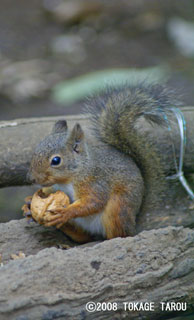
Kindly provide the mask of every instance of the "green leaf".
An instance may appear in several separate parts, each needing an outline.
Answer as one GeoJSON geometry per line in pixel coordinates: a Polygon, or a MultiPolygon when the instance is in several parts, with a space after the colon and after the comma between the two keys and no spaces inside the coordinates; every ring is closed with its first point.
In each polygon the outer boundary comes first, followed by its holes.
{"type": "Polygon", "coordinates": [[[152,67],[154,68],[134,69],[111,69],[95,72],[90,73],[85,75],[61,82],[54,87],[52,94],[54,101],[59,103],[66,104],[72,103],[83,99],[92,94],[96,94],[102,92],[107,85],[121,86],[127,82],[133,84],[141,80],[146,80],[147,83],[163,82],[167,79],[169,72],[166,67],[152,67]]]}

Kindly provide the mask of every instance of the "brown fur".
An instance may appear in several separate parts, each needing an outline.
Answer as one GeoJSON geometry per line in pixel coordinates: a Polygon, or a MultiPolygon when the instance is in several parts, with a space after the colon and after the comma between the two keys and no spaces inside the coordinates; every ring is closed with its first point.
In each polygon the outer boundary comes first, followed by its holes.
{"type": "Polygon", "coordinates": [[[126,202],[127,193],[126,192],[126,188],[125,186],[121,184],[116,184],[106,206],[102,217],[102,221],[104,226],[106,230],[107,239],[115,238],[116,237],[121,236],[119,237],[124,237],[128,235],[133,236],[135,233],[135,214],[134,210],[130,207],[128,201],[126,202]]]}
{"type": "Polygon", "coordinates": [[[138,213],[156,205],[162,190],[162,185],[165,185],[164,170],[158,152],[149,136],[142,129],[141,125],[142,121],[156,125],[165,125],[166,114],[170,113],[170,106],[175,106],[176,102],[172,99],[166,89],[160,86],[151,86],[141,84],[134,86],[127,86],[109,89],[105,95],[94,100],[89,107],[93,129],[93,135],[89,138],[78,123],[69,132],[66,121],[62,120],[56,123],[51,134],[42,141],[36,149],[32,160],[30,172],[32,177],[40,184],[47,185],[58,183],[63,184],[72,183],[75,193],[75,201],[66,208],[62,208],[51,214],[45,224],[49,226],[54,225],[61,228],[74,239],[82,241],[86,236],[82,229],[68,224],[71,219],[93,215],[102,213],[102,223],[106,232],[105,238],[122,237],[135,234],[135,220],[138,213]],[[53,166],[51,161],[56,155],[60,157],[61,161],[59,166],[53,166]]]}
{"type": "Polygon", "coordinates": [[[74,241],[80,243],[85,243],[89,242],[93,240],[92,236],[91,236],[87,233],[80,227],[79,227],[72,223],[67,223],[60,228],[68,237],[69,237],[74,241]]]}

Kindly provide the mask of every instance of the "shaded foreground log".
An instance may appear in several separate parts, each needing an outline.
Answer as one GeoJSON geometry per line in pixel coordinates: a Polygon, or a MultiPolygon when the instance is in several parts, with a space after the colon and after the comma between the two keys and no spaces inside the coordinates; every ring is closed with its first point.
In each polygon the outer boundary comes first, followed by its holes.
{"type": "MultiPolygon", "coordinates": [[[[44,234],[41,226],[31,227],[24,221],[14,221],[0,225],[0,242],[2,246],[2,260],[8,261],[8,254],[17,253],[21,250],[28,256],[21,260],[10,261],[0,268],[0,320],[14,319],[27,320],[42,319],[46,320],[55,319],[142,319],[166,319],[167,315],[173,317],[176,313],[161,311],[161,302],[187,302],[187,310],[183,314],[185,315],[194,311],[194,230],[188,229],[171,227],[143,232],[136,236],[123,239],[119,238],[99,243],[90,244],[66,250],[62,250],[55,247],[44,249],[49,244],[42,239],[54,238],[52,232],[57,232],[55,245],[61,241],[59,232],[44,228],[44,234]],[[116,302],[117,311],[103,311],[87,312],[85,306],[88,301],[99,302],[116,302]],[[123,302],[154,302],[154,311],[124,311],[123,302]],[[19,232],[21,239],[16,240],[19,232]]],[[[182,314],[178,311],[177,316],[182,314]]]]}

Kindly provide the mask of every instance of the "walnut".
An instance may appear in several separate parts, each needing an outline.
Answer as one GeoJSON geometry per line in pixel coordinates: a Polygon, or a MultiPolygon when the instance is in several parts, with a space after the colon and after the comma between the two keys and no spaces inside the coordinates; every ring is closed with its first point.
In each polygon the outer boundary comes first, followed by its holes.
{"type": "Polygon", "coordinates": [[[31,214],[34,220],[36,220],[39,224],[43,223],[46,216],[48,213],[50,216],[50,211],[54,212],[56,208],[66,207],[70,204],[68,196],[63,192],[62,191],[58,191],[54,193],[50,193],[48,194],[44,189],[40,189],[35,193],[34,194],[32,198],[31,205],[30,210],[31,208],[31,214]]]}

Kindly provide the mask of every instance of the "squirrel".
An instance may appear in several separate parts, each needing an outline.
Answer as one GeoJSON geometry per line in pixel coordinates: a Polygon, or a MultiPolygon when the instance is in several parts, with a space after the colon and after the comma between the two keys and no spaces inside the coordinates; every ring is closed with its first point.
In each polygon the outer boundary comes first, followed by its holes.
{"type": "Polygon", "coordinates": [[[111,239],[117,237],[135,236],[136,230],[136,219],[139,214],[148,210],[149,206],[157,206],[159,196],[165,186],[165,164],[153,138],[149,136],[149,131],[144,130],[144,125],[151,126],[166,127],[167,117],[171,117],[171,106],[178,106],[179,104],[163,85],[140,83],[135,85],[127,84],[119,88],[109,87],[104,94],[89,100],[86,106],[86,110],[89,115],[91,128],[89,133],[78,123],[69,131],[66,120],[58,120],[49,135],[36,147],[30,166],[29,175],[31,180],[44,186],[52,186],[53,190],[62,190],[69,196],[71,203],[67,208],[60,208],[46,217],[43,225],[48,226],[55,226],[76,242],[84,243],[96,238],[111,239]]]}

